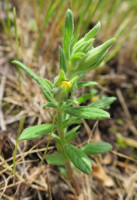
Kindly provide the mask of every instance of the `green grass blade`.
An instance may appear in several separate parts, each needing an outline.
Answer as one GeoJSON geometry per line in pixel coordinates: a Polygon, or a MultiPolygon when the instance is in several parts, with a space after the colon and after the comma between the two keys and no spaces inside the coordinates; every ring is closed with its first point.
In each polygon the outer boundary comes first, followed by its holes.
{"type": "Polygon", "coordinates": [[[20,120],[18,132],[17,136],[16,143],[13,155],[13,163],[14,175],[16,172],[16,158],[17,148],[19,141],[20,134],[22,130],[25,120],[25,116],[23,116],[20,120]]]}
{"type": "Polygon", "coordinates": [[[113,5],[108,13],[107,22],[106,20],[106,25],[110,25],[109,24],[111,20],[114,15],[114,11],[115,11],[120,2],[120,0],[114,0],[112,4],[113,5]]]}
{"type": "Polygon", "coordinates": [[[36,42],[35,47],[33,52],[33,56],[35,56],[37,52],[38,47],[43,34],[45,27],[53,13],[56,7],[56,3],[53,4],[52,0],[51,3],[49,7],[48,11],[44,19],[40,32],[36,42]]]}
{"type": "MultiPolygon", "coordinates": [[[[16,43],[17,55],[17,59],[20,60],[19,47],[18,31],[17,28],[17,22],[16,18],[17,20],[16,9],[14,6],[13,10],[14,20],[14,25],[15,37],[16,43]]],[[[21,76],[20,69],[18,66],[17,70],[18,68],[18,79],[20,91],[21,91],[21,76]]]]}
{"type": "Polygon", "coordinates": [[[123,38],[119,44],[117,44],[116,48],[111,52],[105,62],[106,62],[106,63],[114,57],[118,52],[122,46],[125,41],[129,38],[131,33],[137,29],[137,24],[135,24],[132,28],[123,38]]]}
{"type": "Polygon", "coordinates": [[[19,49],[19,44],[18,33],[17,26],[17,22],[16,18],[17,20],[16,9],[14,6],[13,11],[14,19],[14,23],[15,37],[16,42],[17,54],[17,59],[20,60],[19,49]]]}
{"type": "Polygon", "coordinates": [[[9,0],[6,0],[6,9],[7,19],[7,23],[8,27],[11,27],[11,22],[9,12],[10,14],[10,5],[9,0]]]}
{"type": "Polygon", "coordinates": [[[83,19],[85,15],[88,11],[88,9],[92,1],[93,0],[89,0],[85,2],[86,6],[85,4],[85,9],[83,9],[83,11],[80,15],[80,17],[75,31],[75,36],[77,34],[79,29],[82,24],[83,19]]]}

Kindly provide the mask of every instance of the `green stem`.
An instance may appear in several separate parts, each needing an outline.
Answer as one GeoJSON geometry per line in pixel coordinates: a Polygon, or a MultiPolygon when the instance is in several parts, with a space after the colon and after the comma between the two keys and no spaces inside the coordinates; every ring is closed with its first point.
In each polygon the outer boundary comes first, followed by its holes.
{"type": "Polygon", "coordinates": [[[63,111],[60,111],[58,107],[57,113],[58,127],[58,131],[60,139],[62,142],[63,144],[65,142],[64,129],[62,129],[60,125],[61,125],[64,120],[64,115],[63,111]]]}
{"type": "Polygon", "coordinates": [[[57,112],[58,128],[58,132],[60,139],[62,143],[61,149],[65,160],[66,160],[66,162],[65,166],[68,173],[68,175],[72,183],[76,190],[76,192],[79,196],[80,192],[80,190],[79,185],[76,178],[75,177],[73,173],[73,170],[70,164],[70,160],[68,160],[67,156],[64,149],[65,140],[64,129],[62,129],[60,125],[61,125],[61,124],[64,120],[64,115],[63,111],[60,111],[58,107],[57,112]]]}
{"type": "Polygon", "coordinates": [[[50,133],[47,145],[43,156],[41,161],[40,166],[42,166],[46,156],[49,146],[51,138],[51,136],[53,131],[54,123],[55,125],[56,114],[55,114],[52,125],[52,129],[50,133]]]}
{"type": "Polygon", "coordinates": [[[77,180],[74,175],[73,170],[70,163],[70,160],[67,160],[65,166],[68,172],[69,178],[70,178],[72,183],[75,188],[78,195],[80,194],[80,188],[77,180]]]}
{"type": "Polygon", "coordinates": [[[18,131],[16,142],[15,147],[13,154],[13,164],[14,174],[16,174],[16,157],[17,147],[19,143],[19,137],[25,121],[25,116],[23,116],[20,120],[18,131]]]}

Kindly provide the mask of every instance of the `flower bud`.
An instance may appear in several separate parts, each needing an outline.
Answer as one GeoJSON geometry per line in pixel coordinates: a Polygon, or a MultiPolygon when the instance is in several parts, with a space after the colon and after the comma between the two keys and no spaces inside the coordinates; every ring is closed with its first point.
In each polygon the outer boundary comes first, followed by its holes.
{"type": "Polygon", "coordinates": [[[69,95],[69,91],[68,93],[67,88],[65,85],[61,85],[60,87],[53,88],[52,91],[53,95],[57,102],[61,102],[67,100],[69,95]]]}
{"type": "Polygon", "coordinates": [[[113,38],[109,40],[100,46],[91,50],[86,54],[85,55],[82,59],[82,60],[79,64],[76,69],[76,72],[85,71],[91,70],[93,67],[100,59],[106,52],[109,47],[116,41],[116,38],[113,38]]]}

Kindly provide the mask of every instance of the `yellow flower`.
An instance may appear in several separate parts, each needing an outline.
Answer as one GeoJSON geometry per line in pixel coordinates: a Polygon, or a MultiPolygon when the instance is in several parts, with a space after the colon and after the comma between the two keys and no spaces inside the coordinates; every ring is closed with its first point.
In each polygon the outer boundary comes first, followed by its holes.
{"type": "Polygon", "coordinates": [[[71,84],[70,82],[66,81],[61,81],[58,86],[65,86],[67,90],[67,92],[70,92],[71,84]]]}

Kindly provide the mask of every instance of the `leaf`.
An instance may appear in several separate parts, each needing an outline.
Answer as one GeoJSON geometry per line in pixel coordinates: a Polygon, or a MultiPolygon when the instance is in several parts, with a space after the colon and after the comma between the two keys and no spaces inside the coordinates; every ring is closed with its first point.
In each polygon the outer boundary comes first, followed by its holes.
{"type": "Polygon", "coordinates": [[[52,165],[64,165],[65,164],[65,160],[62,154],[60,153],[55,153],[48,155],[46,158],[47,162],[52,165]]]}
{"type": "Polygon", "coordinates": [[[72,41],[71,43],[70,52],[71,55],[73,48],[77,41],[79,37],[79,34],[77,34],[72,41]]]}
{"type": "Polygon", "coordinates": [[[67,73],[67,68],[66,64],[65,57],[63,49],[59,46],[59,50],[60,60],[60,71],[62,68],[64,72],[67,73]]]}
{"type": "Polygon", "coordinates": [[[86,174],[89,175],[91,171],[91,164],[90,160],[81,150],[70,144],[66,144],[65,147],[65,151],[67,155],[75,166],[81,171],[86,174]]]}
{"type": "Polygon", "coordinates": [[[86,72],[77,72],[76,75],[80,76],[78,77],[78,81],[79,83],[81,79],[85,76],[86,72]]]}
{"type": "Polygon", "coordinates": [[[58,144],[62,145],[62,143],[60,139],[56,134],[52,133],[51,135],[56,142],[56,143],[60,143],[58,144]]]}
{"type": "Polygon", "coordinates": [[[53,84],[47,79],[42,78],[40,77],[41,80],[49,86],[49,89],[53,89],[53,84]]]}
{"type": "Polygon", "coordinates": [[[112,145],[108,143],[104,142],[94,142],[96,143],[91,143],[87,144],[82,147],[81,148],[81,149],[85,154],[89,156],[90,155],[98,154],[102,154],[110,150],[111,148],[112,150],[112,145]]]}
{"type": "Polygon", "coordinates": [[[45,94],[45,98],[46,97],[48,101],[53,102],[54,100],[53,96],[50,90],[49,89],[49,88],[46,83],[47,82],[42,82],[44,81],[40,79],[42,78],[40,78],[33,72],[27,67],[25,65],[18,61],[15,60],[11,62],[16,65],[25,71],[26,71],[26,73],[32,77],[42,88],[43,89],[45,90],[45,93],[47,93],[47,98],[45,94]]]}
{"type": "Polygon", "coordinates": [[[98,83],[97,82],[93,82],[83,81],[84,82],[79,82],[78,84],[78,88],[86,87],[94,85],[98,85],[98,83]]]}
{"type": "Polygon", "coordinates": [[[70,9],[68,9],[66,13],[65,20],[65,29],[64,33],[63,46],[64,52],[67,60],[69,60],[70,56],[70,50],[72,35],[73,35],[74,25],[73,15],[70,9]]]}
{"type": "Polygon", "coordinates": [[[101,23],[99,22],[95,25],[97,26],[95,26],[85,35],[84,40],[85,41],[87,41],[94,37],[96,33],[97,33],[101,26],[101,23]]]}
{"type": "Polygon", "coordinates": [[[100,100],[88,105],[88,107],[97,108],[102,109],[106,108],[111,104],[118,98],[114,97],[106,97],[108,98],[104,98],[100,100]]]}
{"type": "Polygon", "coordinates": [[[78,136],[80,132],[76,132],[70,135],[67,135],[65,139],[66,143],[68,143],[78,136]]]}
{"type": "Polygon", "coordinates": [[[53,121],[54,121],[54,117],[50,112],[48,108],[47,107],[47,111],[50,116],[52,120],[53,121]]]}
{"type": "Polygon", "coordinates": [[[72,57],[71,55],[70,62],[75,63],[78,61],[79,61],[80,58],[85,55],[85,54],[81,52],[77,52],[79,53],[75,53],[72,57]]]}
{"type": "Polygon", "coordinates": [[[42,107],[48,107],[57,108],[57,104],[52,102],[48,102],[50,103],[43,104],[42,107]]]}
{"type": "Polygon", "coordinates": [[[77,99],[78,102],[81,103],[85,101],[91,97],[92,95],[92,93],[88,93],[90,94],[86,94],[82,96],[77,99]]]}
{"type": "Polygon", "coordinates": [[[80,132],[74,133],[79,129],[80,125],[79,125],[75,127],[68,132],[66,134],[65,139],[66,143],[68,143],[76,137],[79,133],[80,132]]]}
{"type": "MultiPolygon", "coordinates": [[[[66,77],[65,79],[65,74],[63,70],[60,70],[60,74],[56,77],[55,76],[54,83],[54,87],[55,87],[59,85],[62,81],[65,81],[66,77]]],[[[54,89],[56,88],[52,88],[54,89]]]]}
{"type": "Polygon", "coordinates": [[[71,117],[70,119],[66,120],[63,122],[62,123],[60,126],[62,127],[60,128],[66,128],[72,125],[73,124],[78,124],[82,123],[82,120],[79,119],[79,117],[71,117]]]}
{"type": "Polygon", "coordinates": [[[66,133],[66,137],[67,136],[72,134],[80,128],[80,125],[77,126],[73,128],[69,131],[66,133]]]}
{"type": "Polygon", "coordinates": [[[76,44],[73,49],[73,54],[75,54],[79,52],[83,53],[87,53],[88,51],[92,49],[93,39],[89,40],[91,41],[82,42],[78,45],[76,44]]]}
{"type": "Polygon", "coordinates": [[[98,58],[98,60],[95,64],[95,65],[91,66],[93,67],[89,69],[91,70],[96,69],[102,62],[105,58],[108,52],[107,50],[99,60],[98,58]]]}
{"type": "Polygon", "coordinates": [[[85,106],[81,106],[77,107],[71,107],[67,109],[66,109],[63,111],[69,114],[69,115],[76,116],[80,118],[91,119],[95,120],[100,119],[105,119],[110,118],[110,117],[109,113],[103,110],[96,108],[92,108],[85,106]]]}
{"type": "Polygon", "coordinates": [[[79,61],[80,63],[80,61],[85,54],[80,52],[81,53],[76,53],[72,56],[71,57],[69,61],[69,67],[72,69],[76,66],[79,61]]]}
{"type": "Polygon", "coordinates": [[[55,102],[55,98],[50,96],[45,89],[41,87],[42,91],[44,95],[47,100],[47,101],[51,102],[55,102]]]}
{"type": "Polygon", "coordinates": [[[70,82],[71,86],[71,97],[73,97],[77,89],[77,86],[78,76],[76,76],[72,78],[70,82]]]}
{"type": "Polygon", "coordinates": [[[54,128],[52,124],[40,124],[42,125],[38,125],[24,129],[24,130],[21,135],[19,139],[20,140],[28,140],[38,138],[44,135],[48,134],[53,131],[57,129],[57,127],[58,126],[54,125],[54,128]]]}

